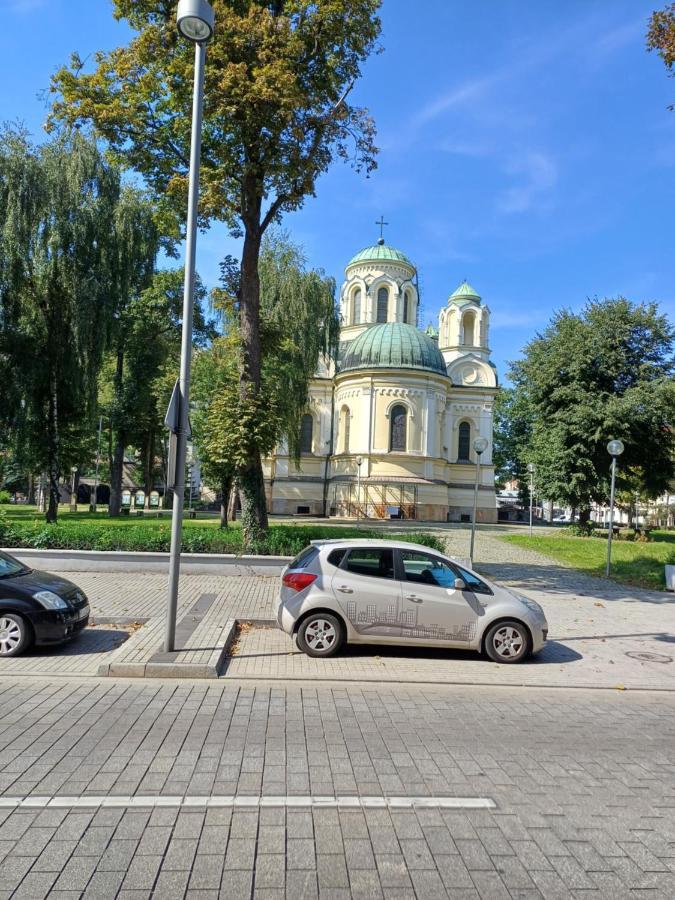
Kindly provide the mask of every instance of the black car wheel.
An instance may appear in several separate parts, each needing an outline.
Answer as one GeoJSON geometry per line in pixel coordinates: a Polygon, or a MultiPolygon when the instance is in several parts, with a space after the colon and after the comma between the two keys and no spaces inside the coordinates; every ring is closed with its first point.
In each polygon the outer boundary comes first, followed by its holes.
{"type": "Polygon", "coordinates": [[[32,634],[29,627],[23,618],[17,614],[9,613],[0,613],[0,658],[16,656],[25,650],[29,645],[32,638],[32,634]]]}
{"type": "Polygon", "coordinates": [[[531,649],[531,639],[527,628],[521,623],[514,620],[497,623],[491,628],[486,636],[485,645],[486,654],[496,663],[517,663],[529,656],[531,649]]]}
{"type": "Polygon", "coordinates": [[[298,631],[297,643],[301,650],[308,655],[314,657],[326,657],[334,655],[338,652],[344,641],[344,633],[342,624],[335,616],[322,612],[309,614],[302,622],[298,631]]]}

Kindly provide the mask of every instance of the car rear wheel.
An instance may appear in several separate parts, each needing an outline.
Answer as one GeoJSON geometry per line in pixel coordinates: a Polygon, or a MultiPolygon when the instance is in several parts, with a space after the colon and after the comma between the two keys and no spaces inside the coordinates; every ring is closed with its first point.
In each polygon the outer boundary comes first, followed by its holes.
{"type": "Polygon", "coordinates": [[[30,643],[32,635],[28,626],[24,619],[18,615],[10,613],[0,613],[0,658],[16,656],[26,649],[30,643]]]}
{"type": "Polygon", "coordinates": [[[529,656],[531,649],[531,639],[528,630],[522,623],[515,621],[498,622],[488,632],[485,642],[485,650],[490,659],[498,663],[517,663],[529,656]]]}
{"type": "Polygon", "coordinates": [[[299,627],[297,641],[301,650],[308,655],[314,657],[327,657],[337,654],[344,642],[344,631],[342,623],[334,616],[327,613],[317,612],[309,615],[304,619],[299,627]]]}

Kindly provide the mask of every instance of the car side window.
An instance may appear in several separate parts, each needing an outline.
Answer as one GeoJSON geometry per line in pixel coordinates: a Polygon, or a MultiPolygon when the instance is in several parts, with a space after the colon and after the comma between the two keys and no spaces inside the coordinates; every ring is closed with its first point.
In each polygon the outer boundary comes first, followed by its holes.
{"type": "Polygon", "coordinates": [[[405,580],[410,582],[437,586],[447,589],[454,589],[454,583],[457,576],[454,570],[440,559],[421,552],[401,550],[400,553],[405,580]]]}
{"type": "Polygon", "coordinates": [[[332,551],[328,556],[328,562],[337,568],[339,568],[341,564],[346,552],[346,548],[340,548],[332,551]]]}
{"type": "Polygon", "coordinates": [[[346,561],[342,566],[343,570],[359,575],[373,577],[394,579],[394,570],[393,549],[362,548],[357,548],[351,550],[346,561]]]}
{"type": "Polygon", "coordinates": [[[459,577],[461,577],[465,582],[469,591],[475,593],[492,594],[492,590],[479,578],[459,565],[455,565],[459,577]]]}

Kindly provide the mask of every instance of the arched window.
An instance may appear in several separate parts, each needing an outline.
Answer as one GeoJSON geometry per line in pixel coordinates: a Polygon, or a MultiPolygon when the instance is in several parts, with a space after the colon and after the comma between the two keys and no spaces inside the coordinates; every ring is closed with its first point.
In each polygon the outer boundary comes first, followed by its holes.
{"type": "Polygon", "coordinates": [[[313,419],[311,414],[304,414],[301,421],[300,442],[300,451],[304,454],[308,454],[312,453],[313,425],[313,419]]]}
{"type": "Polygon", "coordinates": [[[361,320],[361,289],[357,288],[354,293],[353,297],[352,306],[351,324],[354,325],[360,324],[361,320]]]}
{"type": "Polygon", "coordinates": [[[390,451],[407,451],[407,410],[405,406],[401,405],[395,405],[390,412],[390,451]]]}
{"type": "Polygon", "coordinates": [[[342,436],[341,443],[343,453],[349,453],[350,441],[350,413],[349,409],[346,405],[342,407],[340,415],[340,431],[342,436]]]}
{"type": "Polygon", "coordinates": [[[468,346],[474,346],[475,318],[475,314],[472,312],[468,312],[464,317],[462,321],[463,330],[462,341],[463,345],[468,346]]]}
{"type": "Polygon", "coordinates": [[[409,323],[409,294],[406,292],[404,296],[403,307],[403,323],[409,323]]]}
{"type": "Polygon", "coordinates": [[[389,293],[386,287],[382,287],[378,289],[377,300],[377,315],[376,319],[377,323],[386,323],[388,320],[388,305],[389,293]]]}
{"type": "Polygon", "coordinates": [[[471,425],[467,422],[462,422],[459,426],[458,449],[458,462],[470,462],[471,437],[471,425]]]}

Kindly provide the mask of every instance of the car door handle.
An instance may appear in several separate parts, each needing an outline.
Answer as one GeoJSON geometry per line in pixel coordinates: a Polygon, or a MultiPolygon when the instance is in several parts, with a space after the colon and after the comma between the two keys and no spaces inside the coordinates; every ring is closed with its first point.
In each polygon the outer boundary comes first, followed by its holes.
{"type": "Polygon", "coordinates": [[[420,603],[422,602],[422,598],[414,594],[406,595],[405,599],[408,600],[415,602],[420,603]]]}
{"type": "Polygon", "coordinates": [[[353,589],[343,585],[338,588],[340,592],[349,594],[354,592],[353,589]]]}

